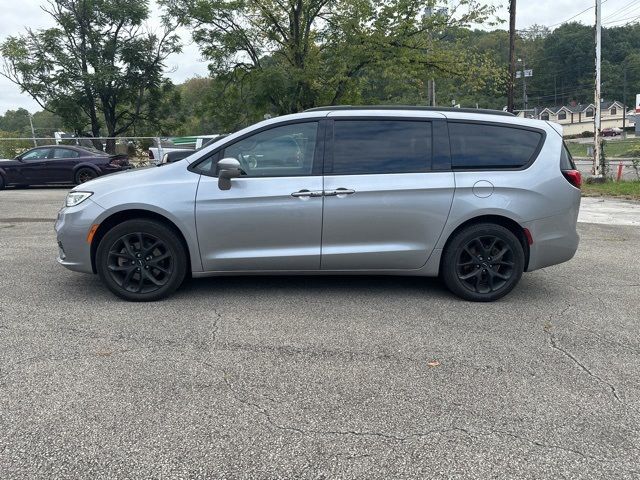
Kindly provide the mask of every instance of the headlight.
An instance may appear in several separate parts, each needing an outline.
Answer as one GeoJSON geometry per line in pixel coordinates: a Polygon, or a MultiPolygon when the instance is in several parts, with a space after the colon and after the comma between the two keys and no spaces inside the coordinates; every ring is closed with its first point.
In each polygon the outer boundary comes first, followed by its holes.
{"type": "Polygon", "coordinates": [[[65,203],[67,207],[73,207],[78,205],[84,201],[94,193],[92,192],[71,191],[67,195],[65,203]]]}

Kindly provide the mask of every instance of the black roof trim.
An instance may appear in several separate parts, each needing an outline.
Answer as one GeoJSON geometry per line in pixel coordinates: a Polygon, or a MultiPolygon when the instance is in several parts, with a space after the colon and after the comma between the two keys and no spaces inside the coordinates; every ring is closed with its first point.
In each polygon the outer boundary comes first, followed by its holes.
{"type": "Polygon", "coordinates": [[[504,116],[516,116],[509,112],[497,110],[485,109],[464,108],[444,107],[413,106],[401,105],[364,105],[360,106],[348,105],[341,105],[339,106],[329,106],[317,107],[305,110],[305,112],[324,111],[338,111],[361,110],[407,110],[422,111],[445,112],[475,113],[482,114],[504,116]]]}

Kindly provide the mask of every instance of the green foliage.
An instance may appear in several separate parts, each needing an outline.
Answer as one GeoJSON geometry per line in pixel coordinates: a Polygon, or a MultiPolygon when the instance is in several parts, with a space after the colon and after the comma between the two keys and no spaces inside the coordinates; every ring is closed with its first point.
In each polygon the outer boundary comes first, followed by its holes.
{"type": "Polygon", "coordinates": [[[89,126],[94,136],[99,136],[104,125],[107,136],[115,136],[126,132],[144,117],[153,106],[153,101],[162,87],[163,60],[171,53],[179,50],[178,38],[168,24],[164,32],[159,35],[144,28],[143,24],[149,15],[148,1],[110,0],[51,0],[42,8],[55,20],[55,27],[37,31],[27,29],[25,34],[7,38],[0,46],[0,52],[4,59],[4,75],[33,97],[43,108],[60,116],[68,126],[79,132],[89,126]]]}
{"type": "MultiPolygon", "coordinates": [[[[37,136],[48,136],[58,129],[112,136],[125,134],[142,136],[191,135],[230,132],[270,115],[282,115],[321,105],[346,104],[402,104],[423,105],[429,103],[427,83],[435,79],[437,104],[447,106],[454,102],[464,107],[504,108],[508,73],[508,33],[504,30],[486,30],[493,22],[494,9],[480,0],[460,0],[444,14],[442,0],[223,0],[160,0],[167,13],[165,22],[188,27],[210,65],[210,78],[194,78],[176,86],[162,76],[164,58],[180,48],[170,26],[160,36],[142,27],[148,16],[147,1],[109,0],[50,0],[44,9],[56,20],[56,27],[5,39],[0,48],[4,61],[4,73],[40,102],[45,110],[32,116],[37,136]],[[472,28],[482,23],[483,30],[472,28]]],[[[590,26],[569,22],[552,31],[543,26],[532,26],[517,37],[516,54],[535,75],[526,80],[530,106],[593,101],[593,32],[590,26]]],[[[640,87],[640,25],[630,25],[603,30],[603,97],[622,100],[625,89],[630,100],[640,87]]],[[[0,116],[0,129],[31,137],[27,112],[20,109],[0,116]]],[[[516,80],[516,106],[522,103],[522,80],[516,80]]]]}
{"type": "Polygon", "coordinates": [[[264,114],[279,115],[296,112],[316,106],[346,103],[425,103],[426,81],[432,77],[445,83],[450,80],[466,92],[490,95],[503,89],[506,70],[491,55],[469,47],[462,28],[470,24],[488,22],[495,9],[474,0],[460,0],[450,16],[440,13],[427,16],[424,9],[436,7],[436,1],[396,0],[377,2],[370,0],[301,0],[285,2],[278,0],[243,0],[231,1],[209,0],[162,0],[172,17],[190,27],[205,57],[211,61],[210,68],[213,79],[206,102],[222,128],[231,130],[261,118],[264,114]]]}
{"type": "Polygon", "coordinates": [[[33,146],[28,140],[21,141],[17,140],[4,140],[8,138],[19,138],[20,136],[19,132],[4,131],[0,130],[0,158],[9,159],[14,158],[21,153],[33,146]]]}
{"type": "MultiPolygon", "coordinates": [[[[525,59],[527,67],[534,70],[534,76],[526,80],[530,105],[560,105],[574,101],[585,104],[593,103],[594,65],[594,34],[592,26],[575,23],[567,23],[550,32],[539,29],[535,35],[530,33],[518,39],[517,48],[517,55],[525,59]]],[[[631,103],[640,85],[640,27],[636,23],[623,26],[603,29],[602,44],[602,97],[622,101],[625,96],[625,70],[627,103],[631,103]]],[[[516,88],[521,88],[521,81],[517,81],[516,88]]]]}

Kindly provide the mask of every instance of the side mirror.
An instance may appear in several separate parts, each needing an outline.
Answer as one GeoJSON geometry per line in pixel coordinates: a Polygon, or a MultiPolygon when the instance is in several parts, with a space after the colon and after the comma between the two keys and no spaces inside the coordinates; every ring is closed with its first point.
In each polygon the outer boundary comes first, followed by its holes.
{"type": "Polygon", "coordinates": [[[217,164],[218,174],[218,185],[219,189],[224,190],[229,190],[231,187],[231,179],[241,176],[241,166],[238,160],[234,158],[225,158],[220,160],[217,164]]]}

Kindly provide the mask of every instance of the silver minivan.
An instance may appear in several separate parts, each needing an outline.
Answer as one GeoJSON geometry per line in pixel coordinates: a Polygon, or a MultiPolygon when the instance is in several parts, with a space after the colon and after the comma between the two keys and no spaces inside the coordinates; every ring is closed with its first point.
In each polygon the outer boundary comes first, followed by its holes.
{"type": "Polygon", "coordinates": [[[60,263],[71,270],[98,274],[112,293],[131,301],[159,300],[176,290],[188,275],[195,277],[236,274],[366,274],[439,276],[453,293],[467,300],[493,301],[514,289],[523,273],[567,261],[575,254],[579,239],[576,231],[581,178],[563,142],[559,124],[525,119],[496,111],[410,107],[326,107],[267,120],[234,133],[175,163],[106,176],[77,186],[68,195],[56,223],[60,263]]]}

